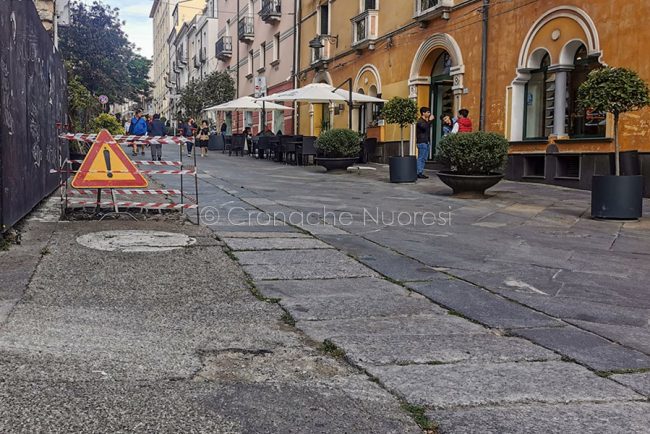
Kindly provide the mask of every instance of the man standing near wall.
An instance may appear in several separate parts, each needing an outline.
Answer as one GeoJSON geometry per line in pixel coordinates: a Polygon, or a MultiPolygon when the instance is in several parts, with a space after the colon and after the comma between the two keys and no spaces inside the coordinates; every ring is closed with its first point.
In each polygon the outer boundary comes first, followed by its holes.
{"type": "Polygon", "coordinates": [[[421,179],[425,179],[429,178],[423,173],[426,161],[430,151],[430,146],[431,126],[434,119],[428,107],[420,107],[420,114],[421,115],[416,124],[416,136],[418,153],[417,164],[417,177],[421,179]]]}

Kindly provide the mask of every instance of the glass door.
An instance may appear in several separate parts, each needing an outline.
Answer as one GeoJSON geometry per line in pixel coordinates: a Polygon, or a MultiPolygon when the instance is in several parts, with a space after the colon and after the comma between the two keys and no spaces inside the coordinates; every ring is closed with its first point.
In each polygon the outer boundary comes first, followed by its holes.
{"type": "Polygon", "coordinates": [[[453,102],[452,81],[446,76],[444,77],[435,77],[432,79],[431,92],[431,107],[432,113],[435,117],[434,123],[431,132],[432,135],[430,143],[432,144],[429,159],[436,160],[436,153],[437,145],[443,136],[442,127],[442,117],[449,114],[453,119],[453,102]]]}

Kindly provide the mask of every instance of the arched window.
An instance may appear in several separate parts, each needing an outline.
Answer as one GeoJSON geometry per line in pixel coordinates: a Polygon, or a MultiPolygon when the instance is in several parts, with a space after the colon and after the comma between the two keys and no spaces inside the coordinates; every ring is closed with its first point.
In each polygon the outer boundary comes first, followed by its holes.
{"type": "Polygon", "coordinates": [[[606,113],[595,112],[588,109],[579,109],[577,102],[577,95],[579,87],[587,78],[590,72],[600,66],[596,58],[588,56],[586,47],[582,45],[578,49],[574,57],[574,69],[570,73],[567,83],[567,99],[568,103],[567,112],[567,131],[570,137],[578,138],[583,137],[605,137],[606,133],[606,113]]]}
{"type": "Polygon", "coordinates": [[[532,71],[530,79],[526,85],[525,93],[524,132],[524,139],[539,139],[548,137],[551,134],[553,126],[553,107],[552,103],[555,89],[555,85],[553,77],[549,77],[548,69],[550,65],[550,58],[547,52],[541,61],[539,69],[532,71]]]}

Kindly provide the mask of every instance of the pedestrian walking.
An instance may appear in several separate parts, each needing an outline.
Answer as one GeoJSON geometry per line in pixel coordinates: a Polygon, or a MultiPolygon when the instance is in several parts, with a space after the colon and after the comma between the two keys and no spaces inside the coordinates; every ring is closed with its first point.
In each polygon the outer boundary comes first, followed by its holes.
{"type": "Polygon", "coordinates": [[[209,135],[209,126],[207,121],[203,120],[201,123],[201,127],[197,135],[197,145],[199,146],[201,153],[201,157],[205,157],[208,153],[209,135]]]}
{"type": "Polygon", "coordinates": [[[420,117],[416,124],[416,139],[418,152],[417,165],[417,178],[424,179],[429,178],[423,173],[426,161],[430,151],[430,146],[431,126],[434,119],[429,108],[427,107],[420,107],[420,117]]]}
{"type": "MultiPolygon", "coordinates": [[[[154,114],[150,129],[150,136],[166,136],[166,127],[160,119],[160,114],[154,114]]],[[[155,161],[161,161],[162,157],[162,143],[152,143],[150,146],[151,150],[152,160],[155,161]]]]}
{"type": "MultiPolygon", "coordinates": [[[[143,136],[147,134],[147,124],[145,119],[142,115],[142,110],[139,109],[135,111],[134,117],[131,120],[129,128],[128,134],[133,135],[143,136]]],[[[133,154],[134,156],[138,155],[138,146],[136,142],[133,142],[133,154]]],[[[144,144],[142,147],[142,155],[144,155],[144,144]]]]}
{"type": "Polygon", "coordinates": [[[462,109],[458,111],[459,117],[457,119],[452,132],[455,133],[465,133],[472,132],[473,128],[471,119],[469,119],[469,111],[466,109],[462,109]]]}
{"type": "MultiPolygon", "coordinates": [[[[182,135],[189,139],[194,139],[194,133],[192,125],[194,119],[190,119],[182,124],[182,135]]],[[[190,157],[192,156],[193,145],[193,141],[186,141],[187,152],[187,156],[190,157]]]]}

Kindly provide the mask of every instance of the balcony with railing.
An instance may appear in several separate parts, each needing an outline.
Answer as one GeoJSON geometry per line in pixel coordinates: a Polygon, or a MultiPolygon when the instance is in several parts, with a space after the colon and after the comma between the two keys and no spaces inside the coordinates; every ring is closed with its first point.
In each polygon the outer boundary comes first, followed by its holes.
{"type": "Polygon", "coordinates": [[[243,42],[252,42],[254,39],[254,20],[253,16],[247,15],[239,19],[238,26],[238,39],[243,42]]]}
{"type": "Polygon", "coordinates": [[[451,8],[454,4],[454,0],[415,0],[415,13],[414,18],[419,21],[424,22],[429,21],[442,16],[443,18],[448,19],[448,15],[451,8]]]}
{"type": "Polygon", "coordinates": [[[262,0],[262,6],[259,15],[263,21],[269,23],[281,20],[281,0],[262,0]]]}
{"type": "Polygon", "coordinates": [[[187,53],[183,50],[179,50],[177,53],[176,57],[178,61],[178,62],[177,66],[180,68],[184,68],[185,64],[186,66],[188,62],[188,57],[187,53]]]}
{"type": "Polygon", "coordinates": [[[216,43],[216,57],[221,60],[229,60],[232,56],[232,36],[221,36],[216,43]]]}
{"type": "Polygon", "coordinates": [[[351,19],[353,28],[353,37],[352,46],[357,49],[361,49],[365,46],[370,46],[379,36],[378,26],[379,12],[378,10],[365,10],[363,13],[351,19]]]}

